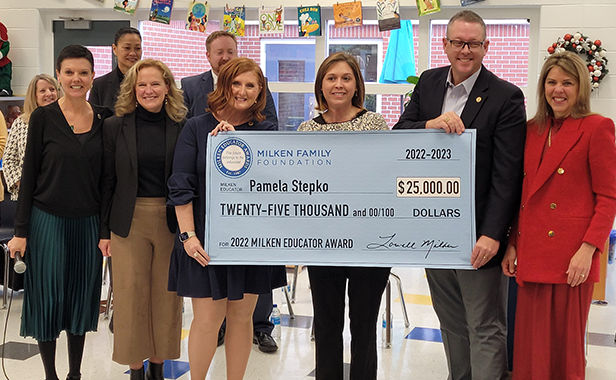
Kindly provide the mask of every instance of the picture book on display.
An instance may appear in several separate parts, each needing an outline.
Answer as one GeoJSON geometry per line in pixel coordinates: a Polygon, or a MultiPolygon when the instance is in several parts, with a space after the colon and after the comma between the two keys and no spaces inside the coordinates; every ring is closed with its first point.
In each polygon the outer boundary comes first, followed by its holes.
{"type": "Polygon", "coordinates": [[[138,0],[115,0],[114,5],[114,10],[125,13],[133,16],[137,7],[138,0]]]}
{"type": "Polygon", "coordinates": [[[362,26],[362,5],[361,1],[354,1],[347,3],[339,3],[333,4],[334,19],[335,23],[335,28],[349,27],[354,26],[362,26]]]}
{"type": "Polygon", "coordinates": [[[316,36],[321,36],[322,32],[321,25],[321,9],[319,5],[315,6],[303,7],[298,8],[299,36],[301,37],[316,36]]]}
{"type": "Polygon", "coordinates": [[[440,0],[416,0],[417,7],[418,11],[418,15],[421,16],[433,13],[439,12],[441,11],[440,4],[440,0]]]}
{"type": "Polygon", "coordinates": [[[259,30],[260,34],[284,34],[284,11],[282,6],[278,7],[264,7],[262,6],[259,10],[259,30]]]}
{"type": "Polygon", "coordinates": [[[209,15],[209,11],[210,7],[208,3],[204,3],[195,1],[190,1],[188,8],[188,12],[186,22],[186,29],[189,30],[205,33],[207,25],[209,15]]]}
{"type": "Polygon", "coordinates": [[[228,8],[230,7],[225,6],[224,10],[223,21],[223,30],[228,32],[236,36],[245,36],[245,6],[228,8]]]}
{"type": "Polygon", "coordinates": [[[384,31],[398,29],[401,27],[400,21],[399,0],[377,0],[376,6],[377,8],[377,18],[379,27],[379,31],[384,31]]]}
{"type": "Polygon", "coordinates": [[[168,24],[170,23],[171,13],[173,5],[173,0],[152,0],[151,11],[150,9],[149,20],[152,21],[168,24]]]}

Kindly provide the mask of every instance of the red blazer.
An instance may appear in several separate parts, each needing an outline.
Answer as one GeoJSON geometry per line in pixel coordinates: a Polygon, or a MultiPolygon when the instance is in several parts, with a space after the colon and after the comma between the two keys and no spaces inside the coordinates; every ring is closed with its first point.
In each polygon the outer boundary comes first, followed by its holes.
{"type": "Polygon", "coordinates": [[[570,260],[584,241],[598,248],[594,255],[589,280],[595,282],[599,281],[599,254],[603,249],[613,225],[616,214],[616,150],[614,121],[596,114],[580,119],[567,118],[558,132],[552,136],[552,146],[548,148],[540,165],[540,161],[548,135],[548,131],[538,134],[535,127],[529,123],[525,149],[523,190],[518,222],[512,231],[510,243],[517,247],[517,283],[531,282],[560,284],[568,282],[566,273],[570,260]]]}

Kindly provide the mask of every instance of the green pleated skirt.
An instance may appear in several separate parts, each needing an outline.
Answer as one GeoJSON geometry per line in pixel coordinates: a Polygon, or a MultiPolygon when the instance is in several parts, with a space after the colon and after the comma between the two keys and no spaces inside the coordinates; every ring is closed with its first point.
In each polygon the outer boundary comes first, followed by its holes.
{"type": "Polygon", "coordinates": [[[98,320],[101,289],[102,256],[98,248],[99,220],[98,215],[82,218],[69,218],[52,215],[33,207],[26,253],[24,258],[27,268],[24,277],[24,298],[22,311],[21,336],[28,336],[40,341],[48,341],[56,339],[61,331],[65,330],[75,335],[82,335],[89,331],[96,331],[98,320]]]}

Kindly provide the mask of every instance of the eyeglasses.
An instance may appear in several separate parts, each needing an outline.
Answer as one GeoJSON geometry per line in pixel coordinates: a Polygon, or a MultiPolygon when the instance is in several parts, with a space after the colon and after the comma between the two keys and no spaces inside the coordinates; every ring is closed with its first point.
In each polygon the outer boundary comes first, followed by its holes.
{"type": "Polygon", "coordinates": [[[448,42],[457,50],[463,50],[465,46],[468,46],[469,50],[476,50],[478,49],[484,44],[485,40],[483,41],[476,41],[466,42],[459,40],[451,40],[447,39],[448,42]]]}

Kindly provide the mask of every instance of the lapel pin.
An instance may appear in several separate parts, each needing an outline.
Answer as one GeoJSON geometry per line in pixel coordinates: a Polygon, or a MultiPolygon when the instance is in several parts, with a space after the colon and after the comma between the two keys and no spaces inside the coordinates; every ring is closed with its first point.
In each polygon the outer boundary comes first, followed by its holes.
{"type": "Polygon", "coordinates": [[[101,115],[99,114],[97,114],[99,121],[101,119],[101,115]]]}
{"type": "Polygon", "coordinates": [[[477,97],[476,100],[477,103],[481,102],[482,98],[481,97],[477,97]]]}

